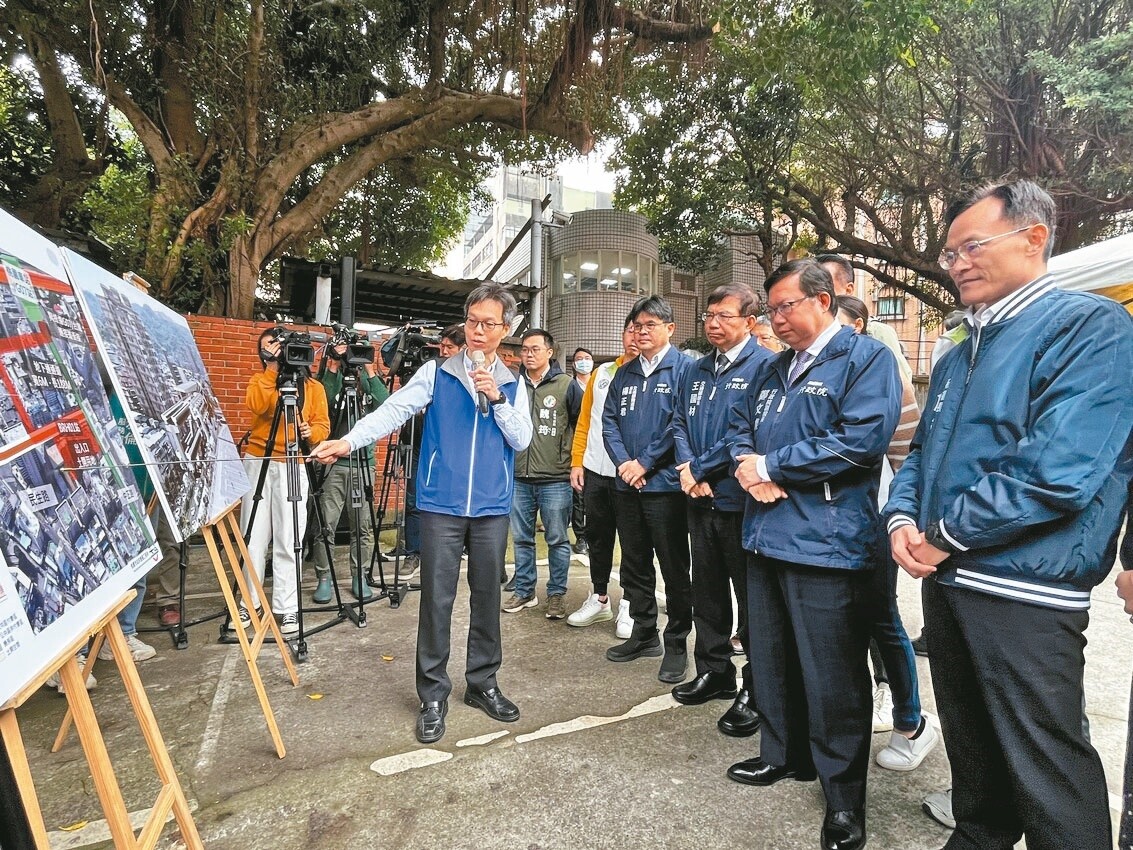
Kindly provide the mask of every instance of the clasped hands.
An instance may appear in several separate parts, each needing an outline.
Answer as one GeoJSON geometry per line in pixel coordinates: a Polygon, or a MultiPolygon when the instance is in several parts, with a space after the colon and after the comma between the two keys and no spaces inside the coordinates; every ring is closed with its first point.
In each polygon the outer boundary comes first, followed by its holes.
{"type": "Polygon", "coordinates": [[[714,495],[710,484],[706,481],[698,482],[690,471],[691,462],[686,462],[676,467],[680,475],[680,483],[682,491],[688,496],[692,498],[710,498],[714,495]]]}
{"type": "Polygon", "coordinates": [[[912,525],[904,525],[894,530],[890,535],[890,548],[895,561],[911,576],[918,579],[928,577],[937,571],[937,566],[949,557],[950,553],[940,549],[928,542],[923,532],[912,525]]]}
{"type": "Polygon", "coordinates": [[[770,504],[782,499],[788,498],[788,493],[779,485],[760,476],[758,469],[759,456],[754,454],[737,455],[738,465],[734,475],[743,489],[757,501],[770,504]]]}

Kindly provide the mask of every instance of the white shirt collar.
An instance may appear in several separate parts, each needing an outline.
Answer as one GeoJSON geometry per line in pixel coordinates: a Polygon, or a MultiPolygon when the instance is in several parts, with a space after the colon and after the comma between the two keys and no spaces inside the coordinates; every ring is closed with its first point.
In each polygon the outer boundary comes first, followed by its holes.
{"type": "MultiPolygon", "coordinates": [[[[734,364],[746,346],[749,338],[744,338],[735,346],[724,352],[722,352],[727,359],[728,366],[734,364]]],[[[720,353],[717,349],[716,357],[717,361],[720,353]]]]}
{"type": "MultiPolygon", "coordinates": [[[[822,331],[805,351],[811,355],[812,361],[818,357],[827,345],[841,329],[842,325],[835,319],[824,331],[822,331]]],[[[799,355],[796,351],[795,358],[799,355]]]]}
{"type": "Polygon", "coordinates": [[[671,348],[671,343],[666,343],[660,351],[651,358],[647,358],[644,354],[638,355],[643,373],[648,377],[654,371],[671,348]]]}

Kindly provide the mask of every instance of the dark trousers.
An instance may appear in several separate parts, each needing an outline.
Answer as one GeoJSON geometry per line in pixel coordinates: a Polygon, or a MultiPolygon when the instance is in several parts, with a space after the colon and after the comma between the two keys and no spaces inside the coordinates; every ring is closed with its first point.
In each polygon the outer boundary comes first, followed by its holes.
{"type": "Polygon", "coordinates": [[[615,477],[601,475],[588,469],[584,469],[584,484],[583,495],[587,520],[586,541],[589,548],[590,574],[595,593],[602,595],[607,593],[612,568],[614,545],[616,533],[615,512],[615,477]]]}
{"type": "Polygon", "coordinates": [[[817,770],[830,809],[843,810],[864,807],[872,728],[872,689],[867,663],[868,626],[865,612],[871,578],[868,571],[807,567],[749,553],[747,572],[750,638],[756,707],[762,718],[760,757],[769,764],[817,770]]]}
{"type": "Polygon", "coordinates": [[[446,700],[453,689],[446,669],[450,654],[451,620],[461,566],[461,557],[466,538],[469,552],[467,574],[470,596],[470,622],[467,643],[466,680],[469,686],[483,690],[496,687],[496,675],[502,660],[500,625],[500,576],[505,554],[509,524],[509,515],[468,518],[421,511],[421,585],[417,651],[417,689],[421,702],[446,700]]]}
{"type": "Polygon", "coordinates": [[[926,639],[930,652],[930,669],[953,780],[953,812],[958,826],[945,846],[949,849],[1010,850],[1024,834],[1029,850],[1110,850],[1112,843],[1107,788],[1101,761],[1084,734],[1082,720],[1085,631],[1089,619],[1087,611],[1059,611],[925,580],[922,589],[926,639]]]}
{"type": "Polygon", "coordinates": [[[577,491],[572,491],[572,502],[571,525],[574,532],[576,544],[581,543],[586,543],[586,518],[585,503],[583,494],[577,491]]]}
{"type": "Polygon", "coordinates": [[[621,548],[621,582],[624,596],[630,602],[630,614],[634,621],[633,637],[647,640],[657,634],[656,576],[653,563],[655,552],[665,584],[668,622],[664,634],[665,648],[686,652],[686,640],[692,624],[690,557],[685,495],[681,493],[647,493],[619,491],[615,494],[615,517],[621,548]]]}
{"type": "MultiPolygon", "coordinates": [[[[732,671],[730,638],[732,634],[733,616],[731,589],[735,591],[739,616],[738,632],[747,657],[751,657],[747,621],[747,555],[741,544],[743,513],[719,511],[690,504],[688,511],[688,522],[691,544],[693,621],[697,630],[694,654],[697,675],[732,671]]],[[[743,668],[743,687],[751,691],[751,661],[743,668]]]]}
{"type": "Polygon", "coordinates": [[[890,686],[894,705],[894,729],[906,732],[916,732],[922,718],[915,654],[902,621],[897,601],[896,590],[898,566],[885,547],[885,555],[880,556],[878,565],[872,572],[870,611],[870,654],[874,664],[875,677],[878,682],[886,681],[890,686]]]}

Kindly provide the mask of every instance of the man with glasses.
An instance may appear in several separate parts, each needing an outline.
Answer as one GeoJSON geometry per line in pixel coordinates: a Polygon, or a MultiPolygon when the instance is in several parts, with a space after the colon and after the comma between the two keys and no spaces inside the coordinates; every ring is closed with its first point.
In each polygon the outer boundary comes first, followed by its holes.
{"type": "Polygon", "coordinates": [[[676,326],[670,305],[658,296],[639,299],[629,313],[629,324],[636,337],[639,356],[625,363],[613,376],[603,411],[603,440],[616,469],[615,521],[621,546],[621,582],[634,624],[630,639],[606,650],[609,661],[626,662],[642,657],[663,657],[658,678],[673,685],[683,680],[687,664],[687,636],[692,626],[689,543],[685,501],[674,461],[673,414],[676,393],[691,362],[669,343],[676,326]],[[665,584],[667,620],[663,648],[657,630],[656,575],[652,564],[655,552],[665,584]]]}
{"type": "Polygon", "coordinates": [[[723,734],[744,738],[757,732],[759,720],[755,711],[750,662],[743,667],[743,687],[737,694],[735,668],[731,660],[733,625],[732,590],[739,606],[738,632],[745,654],[750,658],[746,603],[746,555],[740,543],[746,495],[730,472],[731,458],[726,437],[730,412],[745,401],[750,383],[758,369],[774,356],[752,336],[758,300],[750,287],[734,284],[719,287],[708,295],[706,312],[702,316],[706,336],[715,349],[690,368],[678,391],[673,422],[676,461],[682,489],[688,498],[688,522],[691,540],[693,619],[696,627],[695,678],[672,689],[674,699],[685,705],[698,705],[713,699],[733,699],[733,705],[716,723],[723,734]]]}
{"type": "Polygon", "coordinates": [[[1061,292],[1047,268],[1056,211],[1051,196],[1030,181],[984,186],[950,208],[947,240],[940,258],[967,309],[962,340],[940,360],[933,372],[926,407],[906,461],[895,477],[884,512],[894,558],[910,575],[920,579],[931,674],[953,778],[952,813],[957,826],[946,848],[1011,848],[1024,836],[1030,850],[1108,850],[1112,844],[1107,788],[1101,763],[1082,726],[1084,651],[1091,589],[1109,573],[1133,460],[1130,437],[1133,420],[1133,322],[1120,304],[1092,294],[1061,292]]]}
{"type": "Polygon", "coordinates": [[[552,335],[543,329],[531,329],[522,336],[520,352],[533,432],[530,445],[517,454],[515,465],[516,482],[511,515],[511,527],[515,557],[514,593],[503,605],[503,612],[515,613],[538,605],[535,536],[537,515],[542,518],[548,551],[547,619],[560,620],[566,617],[565,597],[571,553],[568,531],[572,508],[570,466],[573,431],[581,406],[581,391],[575,381],[561,369],[555,360],[552,335]]]}
{"type": "Polygon", "coordinates": [[[509,290],[497,284],[484,284],[470,293],[465,303],[466,354],[443,361],[429,360],[377,410],[360,420],[344,438],[321,443],[310,456],[326,464],[393,432],[417,412],[425,411],[416,493],[421,526],[421,589],[417,652],[417,690],[421,702],[416,725],[416,739],[425,744],[442,738],[452,685],[446,670],[450,651],[451,618],[466,539],[469,551],[467,577],[470,590],[470,617],[464,702],[505,723],[519,719],[519,709],[501,693],[495,677],[501,663],[499,578],[505,553],[514,479],[514,455],[531,443],[532,427],[525,387],[496,354],[515,316],[516,303],[509,290]]]}
{"type": "Polygon", "coordinates": [[[872,727],[872,685],[867,665],[868,624],[865,615],[880,544],[877,501],[882,461],[900,417],[902,392],[896,363],[884,345],[836,322],[833,280],[818,261],[804,258],[781,265],[765,283],[775,333],[789,348],[757,372],[728,432],[738,483],[750,494],[743,523],[743,547],[748,553],[748,616],[756,707],[761,719],[760,756],[731,766],[727,776],[742,783],[764,787],[784,779],[821,780],[827,804],[819,843],[823,850],[859,850],[866,842],[864,806],[872,727]]]}

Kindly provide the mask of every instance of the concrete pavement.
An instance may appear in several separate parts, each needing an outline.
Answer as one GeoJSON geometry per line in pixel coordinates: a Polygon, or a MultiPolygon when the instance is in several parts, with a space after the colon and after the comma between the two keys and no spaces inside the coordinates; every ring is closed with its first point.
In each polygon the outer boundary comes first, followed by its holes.
{"type": "MultiPolygon", "coordinates": [[[[212,850],[356,850],[360,848],[494,848],[631,850],[741,848],[776,850],[816,848],[824,806],[818,783],[784,782],[766,790],[739,786],[724,777],[729,764],[758,753],[758,737],[739,741],[719,734],[714,723],[728,703],[679,707],[656,677],[659,658],[612,665],[603,653],[614,642],[613,621],[578,630],[544,618],[542,608],[502,615],[505,648],[499,684],[523,712],[517,724],[500,724],[461,702],[468,598],[458,593],[450,671],[455,683],[445,738],[428,748],[415,742],[414,654],[417,594],[410,593],[398,610],[382,601],[367,607],[369,626],[361,630],[348,623],[309,638],[309,660],[299,666],[300,686],[292,689],[274,647],[266,646],[260,665],[288,752],[284,760],[276,758],[238,646],[216,643],[217,622],[190,628],[190,647],[176,652],[165,633],[141,635],[159,650],[159,657],[138,665],[160,727],[192,804],[204,845],[212,850]]],[[[54,692],[43,690],[18,715],[54,848],[110,846],[97,832],[102,817],[77,740],[73,736],[58,755],[48,751],[66,704],[54,692]]],[[[1087,654],[1087,698],[1093,737],[1103,759],[1115,808],[1121,785],[1130,676],[1129,651],[1133,629],[1108,579],[1095,591],[1087,654]]],[[[923,795],[949,786],[948,766],[942,745],[915,772],[900,774],[871,767],[867,816],[871,849],[923,850],[942,847],[949,833],[920,813],[923,795]]],[[[113,665],[103,665],[92,696],[131,811],[145,809],[156,794],[156,779],[113,665]]],[[[203,549],[192,550],[190,617],[218,608],[221,599],[203,549]]],[[[917,585],[901,575],[901,604],[909,634],[919,634],[921,619],[917,585]]],[[[575,610],[589,590],[587,568],[572,561],[568,610],[575,610]]],[[[934,709],[926,659],[918,659],[926,712],[934,709]]],[[[172,825],[158,846],[179,847],[172,825]]],[[[154,622],[153,603],[147,603],[140,625],[154,622]]],[[[874,735],[875,754],[889,738],[874,735]]]]}

